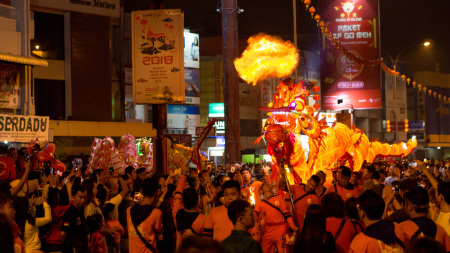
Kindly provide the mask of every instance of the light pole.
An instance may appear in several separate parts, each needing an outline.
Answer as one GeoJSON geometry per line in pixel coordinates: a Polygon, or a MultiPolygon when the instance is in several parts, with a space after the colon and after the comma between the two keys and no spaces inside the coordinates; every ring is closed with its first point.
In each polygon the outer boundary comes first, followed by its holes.
{"type": "MultiPolygon", "coordinates": [[[[401,50],[397,55],[395,61],[394,60],[392,56],[390,54],[383,50],[383,51],[389,58],[393,66],[394,74],[394,99],[395,107],[397,107],[397,103],[398,99],[397,94],[397,78],[398,80],[397,71],[397,65],[400,57],[402,53],[403,53],[407,50],[414,47],[423,46],[428,47],[431,43],[428,41],[427,41],[422,44],[417,44],[408,46],[401,50]]],[[[398,141],[398,126],[397,122],[394,122],[395,126],[395,137],[397,143],[398,141]]]]}

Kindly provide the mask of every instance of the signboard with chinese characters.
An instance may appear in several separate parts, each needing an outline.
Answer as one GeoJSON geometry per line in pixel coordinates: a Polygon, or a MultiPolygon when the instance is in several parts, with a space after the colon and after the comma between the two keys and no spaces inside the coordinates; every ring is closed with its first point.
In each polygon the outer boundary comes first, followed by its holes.
{"type": "Polygon", "coordinates": [[[191,33],[187,31],[184,31],[184,66],[190,68],[194,68],[198,69],[199,67],[199,58],[200,60],[199,51],[199,34],[191,33]]]}
{"type": "Polygon", "coordinates": [[[185,68],[185,100],[186,104],[200,104],[200,85],[199,70],[195,69],[191,69],[185,68]]]}
{"type": "Polygon", "coordinates": [[[30,116],[14,115],[0,114],[0,141],[17,142],[30,142],[30,140],[37,138],[39,141],[44,142],[48,141],[49,117],[30,116]]]}
{"type": "Polygon", "coordinates": [[[92,14],[108,16],[113,17],[120,17],[120,0],[31,0],[31,5],[69,11],[73,11],[92,14]]]}
{"type": "Polygon", "coordinates": [[[0,108],[15,109],[20,109],[19,92],[19,84],[20,68],[18,65],[8,64],[0,64],[0,108]]]}
{"type": "Polygon", "coordinates": [[[184,18],[183,13],[179,10],[169,10],[158,10],[138,11],[132,12],[132,38],[133,78],[133,99],[138,104],[185,103],[185,88],[183,58],[183,34],[184,18]]]}
{"type": "MultiPolygon", "coordinates": [[[[371,66],[360,63],[349,59],[347,55],[343,53],[342,47],[338,49],[323,35],[320,41],[322,104],[322,109],[340,109],[349,107],[350,105],[355,109],[373,109],[382,107],[381,80],[381,71],[379,65],[371,66]],[[342,104],[337,102],[342,98],[342,104]]],[[[380,50],[378,0],[349,0],[345,1],[337,0],[319,0],[319,10],[321,10],[321,16],[326,26],[332,34],[348,52],[358,57],[363,60],[374,60],[380,58],[380,50]]]]}

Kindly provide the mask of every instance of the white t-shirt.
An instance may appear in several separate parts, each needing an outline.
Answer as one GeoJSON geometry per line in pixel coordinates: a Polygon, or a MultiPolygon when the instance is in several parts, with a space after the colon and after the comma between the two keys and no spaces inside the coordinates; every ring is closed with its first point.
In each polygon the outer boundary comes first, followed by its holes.
{"type": "Polygon", "coordinates": [[[440,212],[438,217],[436,221],[436,224],[438,224],[442,226],[450,237],[450,212],[448,213],[440,212]]]}

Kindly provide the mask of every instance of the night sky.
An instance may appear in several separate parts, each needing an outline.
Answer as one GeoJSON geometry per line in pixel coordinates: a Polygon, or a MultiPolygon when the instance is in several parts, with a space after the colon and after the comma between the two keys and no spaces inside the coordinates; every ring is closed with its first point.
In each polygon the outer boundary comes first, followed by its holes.
{"type": "MultiPolygon", "coordinates": [[[[400,57],[400,62],[406,70],[405,74],[410,75],[412,70],[424,70],[435,71],[435,62],[439,62],[439,68],[441,73],[450,73],[450,37],[448,16],[450,15],[450,0],[434,0],[430,1],[418,0],[379,0],[380,8],[381,48],[389,53],[394,59],[401,50],[411,45],[422,43],[426,40],[432,40],[432,47],[426,48],[417,47],[406,50],[400,57]]],[[[278,35],[284,39],[293,41],[293,16],[291,0],[240,0],[237,5],[245,11],[238,16],[239,28],[239,39],[245,39],[257,33],[262,32],[272,35],[278,35]]],[[[185,27],[191,29],[192,32],[199,33],[201,37],[221,36],[221,14],[217,13],[216,9],[221,0],[166,0],[167,8],[181,8],[185,14],[185,27]]],[[[297,0],[297,9],[298,43],[299,48],[311,51],[318,51],[318,31],[315,21],[310,18],[310,13],[306,11],[302,2],[297,0]]],[[[317,0],[312,0],[312,5],[317,8],[317,0]]]]}

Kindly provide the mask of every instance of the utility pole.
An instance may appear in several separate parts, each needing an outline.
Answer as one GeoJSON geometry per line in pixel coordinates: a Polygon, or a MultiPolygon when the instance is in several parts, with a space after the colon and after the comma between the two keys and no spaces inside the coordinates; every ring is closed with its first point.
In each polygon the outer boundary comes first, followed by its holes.
{"type": "Polygon", "coordinates": [[[238,57],[238,24],[237,15],[238,13],[237,0],[221,0],[222,12],[222,25],[223,47],[223,75],[225,118],[225,162],[236,162],[241,160],[240,151],[240,126],[239,103],[239,78],[234,66],[234,59],[238,57]]]}

